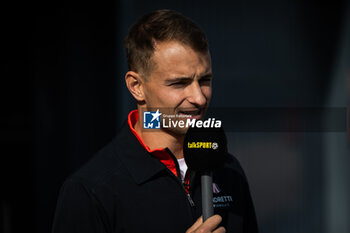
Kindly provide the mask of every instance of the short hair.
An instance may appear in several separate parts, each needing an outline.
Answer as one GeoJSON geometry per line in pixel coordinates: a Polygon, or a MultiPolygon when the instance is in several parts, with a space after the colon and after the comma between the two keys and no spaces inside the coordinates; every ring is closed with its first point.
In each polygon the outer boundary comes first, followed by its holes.
{"type": "Polygon", "coordinates": [[[208,42],[204,32],[189,18],[176,11],[163,9],[165,10],[159,10],[146,14],[138,20],[130,28],[124,42],[129,70],[141,73],[147,76],[150,72],[154,65],[151,61],[152,56],[154,53],[156,42],[176,41],[188,46],[197,52],[203,53],[207,53],[209,49],[208,42]]]}

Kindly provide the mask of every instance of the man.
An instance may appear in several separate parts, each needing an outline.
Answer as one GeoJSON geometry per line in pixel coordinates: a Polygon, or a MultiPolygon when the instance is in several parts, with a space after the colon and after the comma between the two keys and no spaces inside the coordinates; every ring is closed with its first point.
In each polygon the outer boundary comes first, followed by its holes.
{"type": "Polygon", "coordinates": [[[128,121],[122,128],[113,141],[99,152],[94,158],[65,182],[60,193],[52,233],[64,233],[79,232],[83,233],[150,232],[154,233],[209,232],[257,232],[256,218],[246,179],[240,165],[233,156],[227,155],[227,162],[223,168],[214,172],[213,181],[215,215],[203,223],[201,213],[200,177],[193,172],[187,170],[183,157],[183,142],[187,128],[179,126],[147,130],[144,124],[144,112],[158,110],[153,113],[152,120],[159,119],[160,113],[174,116],[174,122],[182,115],[198,120],[203,118],[211,97],[211,82],[212,76],[211,63],[207,40],[204,33],[189,19],[177,12],[168,10],[159,10],[143,16],[131,27],[125,40],[126,51],[129,67],[125,77],[126,84],[130,92],[137,102],[137,109],[129,114],[128,121]]]}

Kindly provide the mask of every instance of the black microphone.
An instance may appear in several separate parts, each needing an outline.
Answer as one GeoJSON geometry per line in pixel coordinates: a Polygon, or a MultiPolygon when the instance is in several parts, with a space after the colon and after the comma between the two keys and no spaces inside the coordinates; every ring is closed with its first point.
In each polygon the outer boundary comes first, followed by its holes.
{"type": "Polygon", "coordinates": [[[214,212],[213,207],[213,195],[212,172],[213,170],[222,167],[225,161],[227,153],[227,140],[223,128],[204,128],[190,127],[185,136],[183,149],[185,162],[190,170],[198,172],[201,174],[202,203],[203,223],[208,218],[212,216],[214,212]]]}

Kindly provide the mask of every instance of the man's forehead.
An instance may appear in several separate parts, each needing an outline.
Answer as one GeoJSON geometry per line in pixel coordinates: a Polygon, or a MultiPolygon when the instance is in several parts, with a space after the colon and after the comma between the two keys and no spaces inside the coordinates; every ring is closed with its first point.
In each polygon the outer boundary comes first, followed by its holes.
{"type": "Polygon", "coordinates": [[[210,65],[206,66],[201,66],[197,67],[191,66],[185,66],[177,65],[176,67],[172,67],[166,68],[165,67],[161,68],[157,68],[153,69],[151,77],[152,76],[157,76],[162,78],[163,79],[174,79],[189,78],[193,79],[196,78],[200,78],[206,76],[212,76],[212,70],[210,65]]]}
{"type": "Polygon", "coordinates": [[[194,50],[188,46],[175,41],[166,42],[158,43],[153,55],[151,59],[154,65],[154,72],[164,72],[172,70],[177,72],[184,73],[193,72],[193,69],[201,69],[200,73],[208,73],[211,69],[211,65],[210,56],[209,52],[205,53],[198,52],[194,50]]]}

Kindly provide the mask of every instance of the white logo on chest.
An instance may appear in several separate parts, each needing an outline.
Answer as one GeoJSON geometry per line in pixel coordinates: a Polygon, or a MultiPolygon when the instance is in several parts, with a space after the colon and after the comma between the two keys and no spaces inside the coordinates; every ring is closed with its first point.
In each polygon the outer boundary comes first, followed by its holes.
{"type": "MultiPolygon", "coordinates": [[[[224,195],[222,196],[217,196],[213,197],[213,202],[214,208],[222,207],[226,207],[230,206],[230,203],[234,202],[232,196],[228,195],[224,195]]],[[[218,194],[222,191],[216,183],[213,183],[213,194],[218,194]]]]}

